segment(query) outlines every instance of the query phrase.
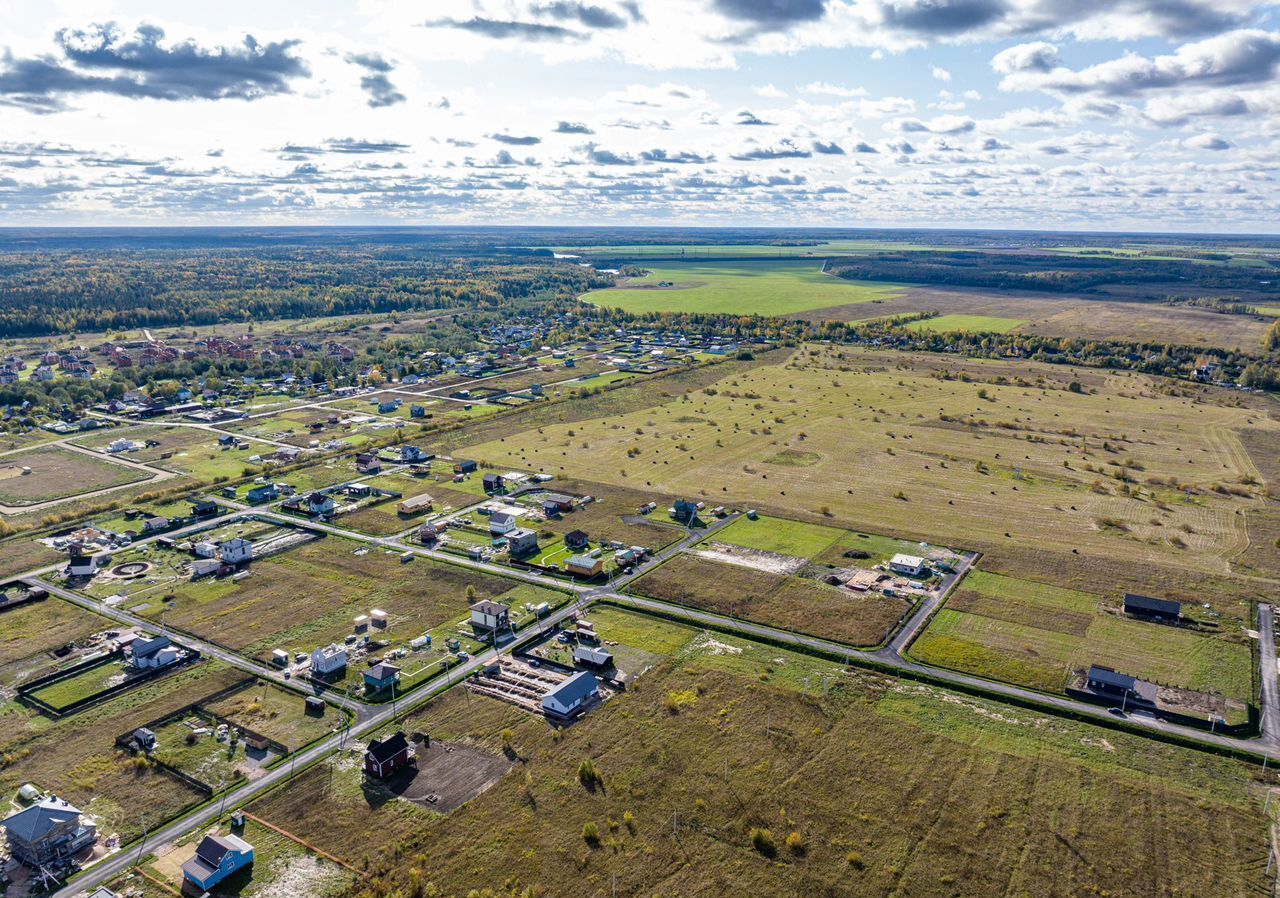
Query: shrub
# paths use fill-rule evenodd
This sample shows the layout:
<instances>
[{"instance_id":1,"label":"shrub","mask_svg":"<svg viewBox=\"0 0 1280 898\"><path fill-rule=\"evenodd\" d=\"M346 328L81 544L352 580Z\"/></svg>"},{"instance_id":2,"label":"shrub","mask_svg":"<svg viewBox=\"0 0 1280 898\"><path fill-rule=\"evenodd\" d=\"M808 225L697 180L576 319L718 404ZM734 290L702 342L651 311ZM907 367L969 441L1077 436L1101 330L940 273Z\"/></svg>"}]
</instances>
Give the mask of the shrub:
<instances>
[{"instance_id":1,"label":"shrub","mask_svg":"<svg viewBox=\"0 0 1280 898\"><path fill-rule=\"evenodd\" d=\"M593 789L598 785L602 784L602 777L591 759L588 758L581 762L577 772L578 778L582 785L588 789Z\"/></svg>"},{"instance_id":2,"label":"shrub","mask_svg":"<svg viewBox=\"0 0 1280 898\"><path fill-rule=\"evenodd\" d=\"M864 869L865 864L860 854L856 851L849 851L846 856L847 863L852 867L859 870Z\"/></svg>"},{"instance_id":3,"label":"shrub","mask_svg":"<svg viewBox=\"0 0 1280 898\"><path fill-rule=\"evenodd\" d=\"M635 833L635 815L629 810L624 812L622 819L623 824L627 828L629 832Z\"/></svg>"},{"instance_id":4,"label":"shrub","mask_svg":"<svg viewBox=\"0 0 1280 898\"><path fill-rule=\"evenodd\" d=\"M674 715L679 714L681 710L692 705L696 702L697 698L695 693L689 690L681 691L669 691L664 699L663 704L668 713Z\"/></svg>"},{"instance_id":5,"label":"shrub","mask_svg":"<svg viewBox=\"0 0 1280 898\"><path fill-rule=\"evenodd\" d=\"M806 843L803 835L797 831L792 831L786 838L785 842L786 846L790 852L796 855L803 855L806 850Z\"/></svg>"},{"instance_id":6,"label":"shrub","mask_svg":"<svg viewBox=\"0 0 1280 898\"><path fill-rule=\"evenodd\" d=\"M600 838L600 834L598 826L593 822L589 821L583 825L582 832L582 837L587 844L593 847L599 846Z\"/></svg>"},{"instance_id":7,"label":"shrub","mask_svg":"<svg viewBox=\"0 0 1280 898\"><path fill-rule=\"evenodd\" d=\"M768 857L773 857L776 853L776 846L771 831L765 828L753 827L750 831L749 835L751 844L754 849L761 854Z\"/></svg>"}]
</instances>

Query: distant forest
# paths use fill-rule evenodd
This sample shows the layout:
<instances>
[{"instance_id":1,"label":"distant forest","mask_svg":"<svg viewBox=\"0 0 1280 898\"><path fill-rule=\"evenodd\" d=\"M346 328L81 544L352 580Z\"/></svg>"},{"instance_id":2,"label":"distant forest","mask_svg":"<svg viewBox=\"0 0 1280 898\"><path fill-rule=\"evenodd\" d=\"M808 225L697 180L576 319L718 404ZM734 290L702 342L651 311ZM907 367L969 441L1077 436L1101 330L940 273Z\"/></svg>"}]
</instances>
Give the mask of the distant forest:
<instances>
[{"instance_id":1,"label":"distant forest","mask_svg":"<svg viewBox=\"0 0 1280 898\"><path fill-rule=\"evenodd\" d=\"M1169 294L1184 294L1190 291L1209 291L1239 294L1280 293L1280 269L1268 264L1254 265L1228 264L1231 257L1206 251L1194 259L1114 258L1086 253L1077 255L1063 254L911 251L878 253L862 257L832 260L828 270L841 278L948 286L1069 293L1093 292L1113 287L1154 300L1165 300Z\"/></svg>"},{"instance_id":2,"label":"distant forest","mask_svg":"<svg viewBox=\"0 0 1280 898\"><path fill-rule=\"evenodd\" d=\"M118 248L76 252L67 250L0 253L0 337L21 337L179 325L187 326L305 317L464 307L473 309L496 308L536 295L573 295L611 283L587 268L527 254L498 258L442 258L437 248L326 245L246 248L132 249Z\"/></svg>"}]
</instances>

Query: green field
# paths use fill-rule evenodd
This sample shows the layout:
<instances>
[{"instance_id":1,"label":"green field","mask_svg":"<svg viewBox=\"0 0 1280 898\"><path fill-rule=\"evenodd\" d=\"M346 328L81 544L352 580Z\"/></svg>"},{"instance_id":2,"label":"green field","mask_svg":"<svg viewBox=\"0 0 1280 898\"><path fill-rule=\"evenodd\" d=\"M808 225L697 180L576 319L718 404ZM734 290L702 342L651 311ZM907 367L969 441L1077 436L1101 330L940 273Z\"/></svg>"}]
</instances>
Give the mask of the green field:
<instances>
[{"instance_id":1,"label":"green field","mask_svg":"<svg viewBox=\"0 0 1280 898\"><path fill-rule=\"evenodd\" d=\"M1091 593L978 571L969 576L911 649L912 656L923 662L1053 692L1062 691L1073 671L1098 663L1140 678L1199 691L1216 692L1239 703L1238 715L1252 696L1251 650L1238 633L1166 626L1127 617L1118 612L1118 599L1108 600Z\"/></svg>"},{"instance_id":2,"label":"green field","mask_svg":"<svg viewBox=\"0 0 1280 898\"><path fill-rule=\"evenodd\" d=\"M660 311L702 313L783 316L817 309L863 303L894 298L903 291L898 285L840 280L823 274L818 261L736 262L719 264L665 263L648 268L648 274L641 278L627 279L620 286L586 294L583 300L633 313ZM657 285L668 282L672 285L666 288Z\"/></svg>"},{"instance_id":3,"label":"green field","mask_svg":"<svg viewBox=\"0 0 1280 898\"><path fill-rule=\"evenodd\" d=\"M1007 333L1026 323L1024 320L994 316L951 314L928 319L913 321L904 326L908 329L915 331L925 331L941 333L959 331L981 333Z\"/></svg>"},{"instance_id":4,"label":"green field","mask_svg":"<svg viewBox=\"0 0 1280 898\"><path fill-rule=\"evenodd\" d=\"M766 516L753 520L743 516L714 534L714 541L764 551L805 558L815 558L842 537L846 535L846 531L836 528Z\"/></svg>"}]
</instances>

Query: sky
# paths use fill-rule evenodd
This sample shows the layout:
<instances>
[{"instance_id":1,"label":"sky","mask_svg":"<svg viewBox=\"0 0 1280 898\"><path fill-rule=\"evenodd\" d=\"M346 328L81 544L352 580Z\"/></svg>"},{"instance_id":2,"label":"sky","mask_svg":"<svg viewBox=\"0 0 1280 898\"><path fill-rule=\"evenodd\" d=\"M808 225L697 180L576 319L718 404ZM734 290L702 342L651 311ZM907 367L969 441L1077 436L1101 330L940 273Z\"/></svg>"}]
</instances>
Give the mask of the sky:
<instances>
[{"instance_id":1,"label":"sky","mask_svg":"<svg viewBox=\"0 0 1280 898\"><path fill-rule=\"evenodd\" d=\"M0 225L513 224L1018 228L1272 233L1280 229L1280 3L1220 0L362 0L298 3L93 0L0 1Z\"/></svg>"}]
</instances>

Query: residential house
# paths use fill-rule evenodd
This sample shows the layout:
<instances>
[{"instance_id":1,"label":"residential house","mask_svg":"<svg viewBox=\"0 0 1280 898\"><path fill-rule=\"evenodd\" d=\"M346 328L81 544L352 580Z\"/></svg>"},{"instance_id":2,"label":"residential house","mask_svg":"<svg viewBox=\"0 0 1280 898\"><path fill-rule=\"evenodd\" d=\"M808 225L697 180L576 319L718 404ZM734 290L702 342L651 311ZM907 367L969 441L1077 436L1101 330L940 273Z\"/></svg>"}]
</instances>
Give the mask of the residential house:
<instances>
[{"instance_id":1,"label":"residential house","mask_svg":"<svg viewBox=\"0 0 1280 898\"><path fill-rule=\"evenodd\" d=\"M199 558L206 559L213 559L217 554L217 544L211 541L205 540L194 543L193 550L194 554Z\"/></svg>"},{"instance_id":2,"label":"residential house","mask_svg":"<svg viewBox=\"0 0 1280 898\"><path fill-rule=\"evenodd\" d=\"M229 565L237 565L251 561L253 557L253 542L239 537L234 537L221 543L219 549L222 561Z\"/></svg>"},{"instance_id":3,"label":"residential house","mask_svg":"<svg viewBox=\"0 0 1280 898\"><path fill-rule=\"evenodd\" d=\"M566 547L572 550L577 551L585 549L589 546L589 536L586 531L579 529L575 529L570 531L565 535L564 540Z\"/></svg>"},{"instance_id":4,"label":"residential house","mask_svg":"<svg viewBox=\"0 0 1280 898\"><path fill-rule=\"evenodd\" d=\"M1130 593L1124 595L1123 609L1126 614L1158 620L1166 620L1178 621L1181 617L1181 604L1176 601L1158 599Z\"/></svg>"},{"instance_id":5,"label":"residential house","mask_svg":"<svg viewBox=\"0 0 1280 898\"><path fill-rule=\"evenodd\" d=\"M178 661L182 653L180 649L172 644L171 640L166 634L152 637L137 637L130 646L130 663L133 668L142 670L162 668Z\"/></svg>"},{"instance_id":6,"label":"residential house","mask_svg":"<svg viewBox=\"0 0 1280 898\"><path fill-rule=\"evenodd\" d=\"M309 494L304 501L304 509L306 513L318 517L327 517L334 514L336 507L333 497L317 491Z\"/></svg>"},{"instance_id":7,"label":"residential house","mask_svg":"<svg viewBox=\"0 0 1280 898\"><path fill-rule=\"evenodd\" d=\"M194 856L182 865L183 879L200 893L206 893L233 874L252 865L254 861L254 849L250 844L234 834L207 836L198 845Z\"/></svg>"},{"instance_id":8,"label":"residential house","mask_svg":"<svg viewBox=\"0 0 1280 898\"><path fill-rule=\"evenodd\" d=\"M400 501L397 506L397 512L402 515L411 515L424 514L432 511L433 507L433 500L431 495L423 493Z\"/></svg>"},{"instance_id":9,"label":"residential house","mask_svg":"<svg viewBox=\"0 0 1280 898\"><path fill-rule=\"evenodd\" d=\"M82 577L91 577L96 574L98 570L111 562L112 557L109 553L103 552L95 554L91 554L80 551L73 547L69 556L68 575L73 578Z\"/></svg>"},{"instance_id":10,"label":"residential house","mask_svg":"<svg viewBox=\"0 0 1280 898\"><path fill-rule=\"evenodd\" d=\"M363 676L365 688L368 693L376 693L393 687L399 680L401 670L398 666L382 661L364 671Z\"/></svg>"},{"instance_id":11,"label":"residential house","mask_svg":"<svg viewBox=\"0 0 1280 898\"><path fill-rule=\"evenodd\" d=\"M427 522L420 527L418 533L418 537L421 542L425 544L429 544L437 540L439 536L447 531L447 525L443 522Z\"/></svg>"},{"instance_id":12,"label":"residential house","mask_svg":"<svg viewBox=\"0 0 1280 898\"><path fill-rule=\"evenodd\" d=\"M483 488L485 492L490 494L499 493L504 490L504 479L502 475L494 473L485 473L482 478Z\"/></svg>"},{"instance_id":13,"label":"residential house","mask_svg":"<svg viewBox=\"0 0 1280 898\"><path fill-rule=\"evenodd\" d=\"M477 469L477 463L473 460L458 460L454 466L454 472L459 474L474 473Z\"/></svg>"},{"instance_id":14,"label":"residential house","mask_svg":"<svg viewBox=\"0 0 1280 898\"><path fill-rule=\"evenodd\" d=\"M542 699L542 709L548 717L564 719L572 716L579 711L593 698L599 694L599 681L590 671L579 671L548 692Z\"/></svg>"},{"instance_id":15,"label":"residential house","mask_svg":"<svg viewBox=\"0 0 1280 898\"><path fill-rule=\"evenodd\" d=\"M508 553L514 558L534 553L538 550L537 534L532 530L517 528L510 531L506 534Z\"/></svg>"},{"instance_id":16,"label":"residential house","mask_svg":"<svg viewBox=\"0 0 1280 898\"><path fill-rule=\"evenodd\" d=\"M691 524L695 520L698 510L696 504L685 500L677 500L674 504L672 512L672 516L675 520Z\"/></svg>"},{"instance_id":17,"label":"residential house","mask_svg":"<svg viewBox=\"0 0 1280 898\"><path fill-rule=\"evenodd\" d=\"M358 472L368 474L373 474L380 473L381 469L381 463L376 454L370 453L359 453L356 457L356 467Z\"/></svg>"},{"instance_id":18,"label":"residential house","mask_svg":"<svg viewBox=\"0 0 1280 898\"><path fill-rule=\"evenodd\" d=\"M573 660L577 663L592 667L607 668L613 664L613 655L602 647L577 644L573 651Z\"/></svg>"},{"instance_id":19,"label":"residential house","mask_svg":"<svg viewBox=\"0 0 1280 898\"><path fill-rule=\"evenodd\" d=\"M928 572L925 560L918 556L909 555L900 553L893 556L889 562L889 569L894 573L912 577L920 577Z\"/></svg>"},{"instance_id":20,"label":"residential house","mask_svg":"<svg viewBox=\"0 0 1280 898\"><path fill-rule=\"evenodd\" d=\"M335 677L345 670L348 664L348 656L345 648L332 643L318 648L311 653L311 672L314 677L325 678Z\"/></svg>"},{"instance_id":21,"label":"residential house","mask_svg":"<svg viewBox=\"0 0 1280 898\"><path fill-rule=\"evenodd\" d=\"M495 512L489 516L489 531L492 536L502 536L508 534L517 527L517 520L514 514L506 512Z\"/></svg>"},{"instance_id":22,"label":"residential house","mask_svg":"<svg viewBox=\"0 0 1280 898\"><path fill-rule=\"evenodd\" d=\"M217 503L211 499L205 498L191 501L192 514L196 517L205 517L214 515L218 513L219 507Z\"/></svg>"},{"instance_id":23,"label":"residential house","mask_svg":"<svg viewBox=\"0 0 1280 898\"><path fill-rule=\"evenodd\" d=\"M473 628L490 633L497 633L510 629L510 609L507 605L487 600L470 605L470 621Z\"/></svg>"},{"instance_id":24,"label":"residential house","mask_svg":"<svg viewBox=\"0 0 1280 898\"><path fill-rule=\"evenodd\" d=\"M249 504L254 505L272 501L278 498L280 494L279 487L274 483L268 483L251 488L246 495L246 500Z\"/></svg>"},{"instance_id":25,"label":"residential house","mask_svg":"<svg viewBox=\"0 0 1280 898\"><path fill-rule=\"evenodd\" d=\"M158 532L166 529L169 525L169 520L162 516L155 516L144 520L142 528L142 532L146 534Z\"/></svg>"},{"instance_id":26,"label":"residential house","mask_svg":"<svg viewBox=\"0 0 1280 898\"><path fill-rule=\"evenodd\" d=\"M50 796L0 821L0 825L5 831L10 856L31 868L67 866L74 857L94 844L97 840L96 825L91 821L85 819L81 811L64 800Z\"/></svg>"},{"instance_id":27,"label":"residential house","mask_svg":"<svg viewBox=\"0 0 1280 898\"><path fill-rule=\"evenodd\" d=\"M566 572L576 577L587 579L598 576L603 572L603 563L601 558L587 555L574 555L566 560L565 565Z\"/></svg>"},{"instance_id":28,"label":"residential house","mask_svg":"<svg viewBox=\"0 0 1280 898\"><path fill-rule=\"evenodd\" d=\"M1101 696L1123 699L1154 706L1158 690L1155 684L1139 680L1134 677L1119 673L1111 668L1092 664L1086 675L1087 688Z\"/></svg>"},{"instance_id":29,"label":"residential house","mask_svg":"<svg viewBox=\"0 0 1280 898\"><path fill-rule=\"evenodd\" d=\"M402 446L400 449L400 460L405 463L429 461L433 456L426 452L420 448L415 446Z\"/></svg>"},{"instance_id":30,"label":"residential house","mask_svg":"<svg viewBox=\"0 0 1280 898\"><path fill-rule=\"evenodd\" d=\"M369 743L364 756L364 771L367 775L381 778L386 777L410 763L412 749L403 732L398 732L383 740L374 739Z\"/></svg>"},{"instance_id":31,"label":"residential house","mask_svg":"<svg viewBox=\"0 0 1280 898\"><path fill-rule=\"evenodd\" d=\"M564 494L554 493L547 493L543 498L543 510L549 514L558 514L572 510L574 506L573 498Z\"/></svg>"}]
</instances>

